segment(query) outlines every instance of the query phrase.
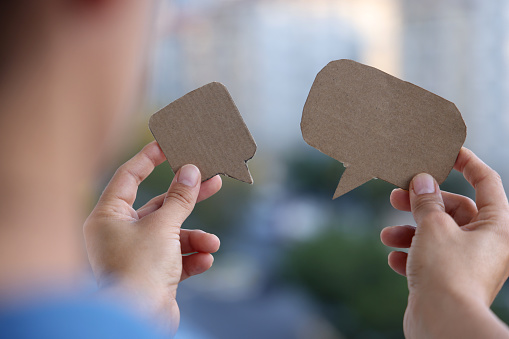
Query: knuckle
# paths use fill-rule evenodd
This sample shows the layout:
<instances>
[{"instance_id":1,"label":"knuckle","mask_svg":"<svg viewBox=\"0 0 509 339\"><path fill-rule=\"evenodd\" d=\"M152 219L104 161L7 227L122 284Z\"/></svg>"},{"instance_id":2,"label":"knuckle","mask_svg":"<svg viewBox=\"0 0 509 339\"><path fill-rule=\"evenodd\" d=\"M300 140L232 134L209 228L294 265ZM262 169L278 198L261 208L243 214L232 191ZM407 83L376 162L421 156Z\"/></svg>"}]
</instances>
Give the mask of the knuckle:
<instances>
[{"instance_id":1,"label":"knuckle","mask_svg":"<svg viewBox=\"0 0 509 339\"><path fill-rule=\"evenodd\" d=\"M128 173L128 171L129 163L127 162L118 167L116 171L115 170L115 175L120 175Z\"/></svg>"},{"instance_id":2,"label":"knuckle","mask_svg":"<svg viewBox=\"0 0 509 339\"><path fill-rule=\"evenodd\" d=\"M117 175L126 177L133 178L137 185L139 185L143 180L142 176L132 167L130 163L125 163L117 169Z\"/></svg>"},{"instance_id":3,"label":"knuckle","mask_svg":"<svg viewBox=\"0 0 509 339\"><path fill-rule=\"evenodd\" d=\"M494 184L498 186L503 186L502 179L499 173L488 166L481 175L480 174L478 180L474 183L474 188L477 189L479 184L483 182L489 182Z\"/></svg>"},{"instance_id":4,"label":"knuckle","mask_svg":"<svg viewBox=\"0 0 509 339\"><path fill-rule=\"evenodd\" d=\"M499 173L493 169L491 168L489 168L487 174L486 172L486 177L487 177L495 182L499 184L502 184L502 179Z\"/></svg>"},{"instance_id":5,"label":"knuckle","mask_svg":"<svg viewBox=\"0 0 509 339\"><path fill-rule=\"evenodd\" d=\"M434 212L434 211L439 212L444 212L445 208L443 201L435 198L434 196L423 196L416 200L413 205L413 212L419 214L430 214Z\"/></svg>"},{"instance_id":6,"label":"knuckle","mask_svg":"<svg viewBox=\"0 0 509 339\"><path fill-rule=\"evenodd\" d=\"M475 203L472 202L472 203L468 205L465 209L466 213L469 213L467 214L473 216L477 215L478 211L476 206Z\"/></svg>"},{"instance_id":7,"label":"knuckle","mask_svg":"<svg viewBox=\"0 0 509 339\"><path fill-rule=\"evenodd\" d=\"M194 195L188 190L176 187L176 188L168 192L166 196L166 203L176 204L180 207L187 211L191 211L194 207L195 201Z\"/></svg>"},{"instance_id":8,"label":"knuckle","mask_svg":"<svg viewBox=\"0 0 509 339\"><path fill-rule=\"evenodd\" d=\"M477 212L477 208L476 204L473 199L472 199L469 197L463 197L465 198L464 203L464 207L465 205L469 212Z\"/></svg>"},{"instance_id":9,"label":"knuckle","mask_svg":"<svg viewBox=\"0 0 509 339\"><path fill-rule=\"evenodd\" d=\"M115 179L122 178L126 177L130 175L129 170L129 168L127 164L124 164L119 167L118 167L113 176L112 181Z\"/></svg>"},{"instance_id":10,"label":"knuckle","mask_svg":"<svg viewBox=\"0 0 509 339\"><path fill-rule=\"evenodd\" d=\"M85 241L88 237L89 238L95 233L95 229L93 221L87 220L83 226L83 234L85 238Z\"/></svg>"}]
</instances>

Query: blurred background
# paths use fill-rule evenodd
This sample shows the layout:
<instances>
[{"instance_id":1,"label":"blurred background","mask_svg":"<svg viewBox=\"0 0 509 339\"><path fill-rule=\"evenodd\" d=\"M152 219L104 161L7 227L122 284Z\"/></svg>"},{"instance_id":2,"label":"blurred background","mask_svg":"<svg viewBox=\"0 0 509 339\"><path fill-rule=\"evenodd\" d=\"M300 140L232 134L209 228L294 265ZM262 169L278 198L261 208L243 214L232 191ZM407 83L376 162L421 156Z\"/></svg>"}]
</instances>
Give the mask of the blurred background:
<instances>
[{"instance_id":1,"label":"blurred background","mask_svg":"<svg viewBox=\"0 0 509 339\"><path fill-rule=\"evenodd\" d=\"M386 264L388 251L379 241L379 232L386 225L412 224L411 215L392 210L388 198L393 186L380 180L374 180L335 201L331 199L344 167L340 163L309 147L302 139L299 125L303 107L315 76L329 61L346 58L365 63L420 86L456 103L468 127L466 146L473 150L509 182L509 20L509 2L504 0L184 0L174 1L164 0L157 14L157 37L150 50L151 66L146 85L147 95L130 148L119 163L131 156L152 138L147 126L149 116L175 99L211 81L220 81L228 87L258 145L258 154L248 163L256 184L250 186L225 177L222 192L210 200L199 204L185 226L219 234L223 244L211 271L182 283L178 297L183 319L177 339L252 338L403 338L402 322L407 296L406 279L392 272ZM155 195L165 192L174 175L166 162L142 184L136 205L140 206ZM452 173L442 188L473 197L473 193L459 173ZM509 296L504 289L493 308L505 322L509 321Z\"/></svg>"}]
</instances>

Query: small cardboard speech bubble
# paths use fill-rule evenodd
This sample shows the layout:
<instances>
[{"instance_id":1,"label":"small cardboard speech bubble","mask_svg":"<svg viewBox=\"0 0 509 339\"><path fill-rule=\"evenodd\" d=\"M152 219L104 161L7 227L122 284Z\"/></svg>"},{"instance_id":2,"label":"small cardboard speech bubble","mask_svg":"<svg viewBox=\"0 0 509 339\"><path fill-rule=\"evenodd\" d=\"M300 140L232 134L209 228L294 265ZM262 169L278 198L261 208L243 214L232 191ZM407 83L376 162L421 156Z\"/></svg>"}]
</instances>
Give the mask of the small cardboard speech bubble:
<instances>
[{"instance_id":1,"label":"small cardboard speech bubble","mask_svg":"<svg viewBox=\"0 0 509 339\"><path fill-rule=\"evenodd\" d=\"M466 126L459 111L453 103L417 86L394 77L377 69L349 60L332 61L317 75L306 102L302 115L301 128L304 140L311 146L343 163L346 169L334 194L334 199L374 178L378 178L407 190L411 179L416 175L423 172L431 174L440 184L445 180L452 169L466 137Z\"/></svg>"},{"instance_id":2,"label":"small cardboard speech bubble","mask_svg":"<svg viewBox=\"0 0 509 339\"><path fill-rule=\"evenodd\" d=\"M218 174L223 174L241 181L252 184L253 180L246 163L253 157L256 151L256 144L241 116L234 102L225 86L217 82L213 82L191 92L178 99L151 116L149 123L149 128L163 151L172 169L175 173L186 164L194 164L201 170L203 182Z\"/></svg>"}]
</instances>

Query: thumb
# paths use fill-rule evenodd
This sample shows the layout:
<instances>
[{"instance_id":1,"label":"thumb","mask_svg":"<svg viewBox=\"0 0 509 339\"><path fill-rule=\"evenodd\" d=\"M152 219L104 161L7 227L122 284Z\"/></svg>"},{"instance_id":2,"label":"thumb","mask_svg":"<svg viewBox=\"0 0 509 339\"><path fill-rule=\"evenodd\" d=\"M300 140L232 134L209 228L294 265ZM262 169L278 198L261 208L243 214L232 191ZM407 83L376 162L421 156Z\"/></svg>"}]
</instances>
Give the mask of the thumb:
<instances>
[{"instance_id":1,"label":"thumb","mask_svg":"<svg viewBox=\"0 0 509 339\"><path fill-rule=\"evenodd\" d=\"M444 202L438 184L432 176L425 173L416 175L410 184L410 201L412 214L418 226L437 225L447 223L445 220L448 216L445 212Z\"/></svg>"},{"instance_id":2,"label":"thumb","mask_svg":"<svg viewBox=\"0 0 509 339\"><path fill-rule=\"evenodd\" d=\"M193 165L184 165L176 174L165 197L163 204L159 210L164 216L180 226L191 213L195 207L200 189L201 179L201 174L198 168Z\"/></svg>"}]
</instances>

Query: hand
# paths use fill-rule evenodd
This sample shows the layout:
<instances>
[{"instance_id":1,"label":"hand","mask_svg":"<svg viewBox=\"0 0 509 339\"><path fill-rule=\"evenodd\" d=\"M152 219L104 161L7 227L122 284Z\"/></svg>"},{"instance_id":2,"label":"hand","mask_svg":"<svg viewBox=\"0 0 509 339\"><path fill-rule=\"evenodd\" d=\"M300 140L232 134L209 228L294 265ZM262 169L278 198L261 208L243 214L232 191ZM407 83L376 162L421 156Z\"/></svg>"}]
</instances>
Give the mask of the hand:
<instances>
[{"instance_id":1,"label":"hand","mask_svg":"<svg viewBox=\"0 0 509 339\"><path fill-rule=\"evenodd\" d=\"M168 192L154 198L138 210L134 210L132 206L135 200L139 184L152 172L154 168L165 160L164 155L156 142L152 142L118 169L101 196L97 205L85 223L84 229L87 251L92 268L100 287L107 291L131 297L133 306L150 318L159 317L165 328L171 332L175 332L179 322L179 310L175 299L178 283L191 276L202 273L209 269L214 261L211 254L219 249L219 239L214 235L198 230L185 230L180 227L192 211L196 203L213 195L221 188L222 183L219 175L201 184L200 170L192 165L186 165L177 172Z\"/></svg>"},{"instance_id":2,"label":"hand","mask_svg":"<svg viewBox=\"0 0 509 339\"><path fill-rule=\"evenodd\" d=\"M420 174L413 179L409 191L394 190L391 195L391 204L398 210L412 212L418 227L398 226L385 228L381 234L382 242L389 247L409 248L408 253L396 251L389 254L389 265L396 272L408 277L409 299L404 322L405 335L411 338L423 336L457 338L480 337L493 337L509 336L507 330L488 309L509 275L509 210L508 201L499 175L464 147L460 152L454 168L463 173L465 178L476 190L475 204L470 198L446 192L441 192L435 180L427 174Z\"/></svg>"}]
</instances>

